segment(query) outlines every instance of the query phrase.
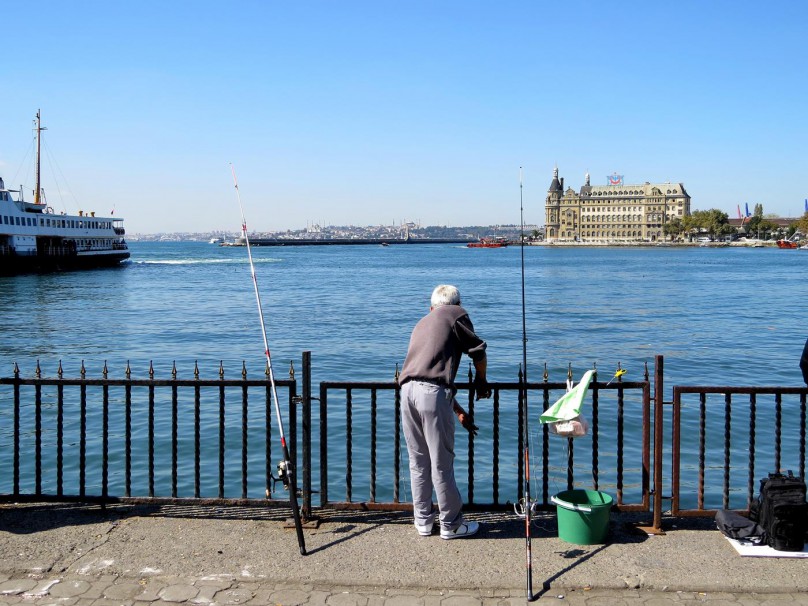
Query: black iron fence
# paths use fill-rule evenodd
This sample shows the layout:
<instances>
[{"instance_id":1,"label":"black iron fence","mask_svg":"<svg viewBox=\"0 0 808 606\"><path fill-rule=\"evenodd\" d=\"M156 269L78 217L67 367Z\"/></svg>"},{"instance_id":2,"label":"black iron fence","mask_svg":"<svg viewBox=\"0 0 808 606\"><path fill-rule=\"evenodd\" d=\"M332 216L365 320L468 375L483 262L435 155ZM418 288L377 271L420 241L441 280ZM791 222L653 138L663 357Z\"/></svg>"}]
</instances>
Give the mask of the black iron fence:
<instances>
[{"instance_id":1,"label":"black iron fence","mask_svg":"<svg viewBox=\"0 0 808 606\"><path fill-rule=\"evenodd\" d=\"M791 470L805 478L806 454L806 397L808 389L771 386L743 387L717 386L676 386L673 390L672 449L671 475L672 483L672 514L678 516L713 514L717 508L747 510L759 487L757 483L770 472ZM720 486L720 503L707 504L705 495L710 492L717 493Z\"/></svg>"},{"instance_id":2,"label":"black iron fence","mask_svg":"<svg viewBox=\"0 0 808 606\"><path fill-rule=\"evenodd\" d=\"M650 503L650 384L646 370L644 381L606 383L594 379L590 386L593 406L585 412L590 426L589 437L582 439L564 438L550 434L546 425L539 425L539 415L567 390L567 381L550 382L546 370L542 382L522 384L521 375L513 383L493 382L491 399L475 401L470 370L468 381L457 384L458 398L480 428L477 436L459 429L457 445L464 444L463 456L458 452L455 469L466 507L487 509L509 507L519 499L524 479L522 413L526 392L535 442L531 444L533 477L538 482L535 491L541 506L549 507L552 492L584 485L615 492L617 505L625 510L648 510ZM400 391L396 380L388 382L321 382L319 398L320 503L324 506L343 508L407 507L409 478L400 418ZM573 373L570 368L566 374L571 380Z\"/></svg>"},{"instance_id":3,"label":"black iron fence","mask_svg":"<svg viewBox=\"0 0 808 606\"><path fill-rule=\"evenodd\" d=\"M491 399L474 401L471 375L458 386L458 398L481 429L476 437L458 428L456 476L468 508L504 509L520 499L524 474L522 412L526 397L529 409L532 492L540 507L549 507L554 492L581 486L610 492L620 510L653 511L655 527L659 527L665 501L670 500L672 515L709 515L720 507L746 509L756 489L755 482L770 471L788 469L805 474L806 387L673 387L673 401L664 401L662 356L656 356L652 381L646 369L641 381L593 379L585 411L590 427L587 437L572 439L552 435L537 417L567 390L567 380L552 380L545 369L542 380L524 384L518 372L514 382L493 382ZM151 367L138 379L127 365L122 378L112 378L105 364L100 378L89 378L82 362L79 378L65 378L61 366L49 377L37 365L32 376L24 376L16 366L12 377L0 378L0 500L37 500L191 502L199 504L288 504L288 495L275 487L272 445L277 436L268 376L248 377L245 364L232 375L220 365L217 378L202 379L197 365L183 374L175 366L163 377ZM304 518L312 515L313 508L407 509L410 501L408 464L400 421L400 390L395 376L388 382L320 382L319 405L312 406L311 357L304 351L301 382L290 365L288 379L278 380L291 458L296 462ZM564 379L573 380L578 373L569 368Z\"/></svg>"},{"instance_id":4,"label":"black iron fence","mask_svg":"<svg viewBox=\"0 0 808 606\"><path fill-rule=\"evenodd\" d=\"M270 384L266 377L249 379L244 365L236 378L226 378L224 367L220 365L217 379L201 379L196 364L190 378L181 378L175 365L167 378L159 378L151 363L146 378L134 378L128 365L122 378L110 378L106 363L99 378L88 378L82 361L79 378L64 378L61 363L54 376L45 377L38 363L33 377L23 377L16 365L13 377L0 379L0 491L7 499L104 501L137 499L180 501L184 499L222 503L238 503L253 499L272 499L275 485L272 475L272 421ZM291 369L289 378L275 382L285 395L290 424L288 439L291 456L296 456L297 433L297 382Z\"/></svg>"}]
</instances>

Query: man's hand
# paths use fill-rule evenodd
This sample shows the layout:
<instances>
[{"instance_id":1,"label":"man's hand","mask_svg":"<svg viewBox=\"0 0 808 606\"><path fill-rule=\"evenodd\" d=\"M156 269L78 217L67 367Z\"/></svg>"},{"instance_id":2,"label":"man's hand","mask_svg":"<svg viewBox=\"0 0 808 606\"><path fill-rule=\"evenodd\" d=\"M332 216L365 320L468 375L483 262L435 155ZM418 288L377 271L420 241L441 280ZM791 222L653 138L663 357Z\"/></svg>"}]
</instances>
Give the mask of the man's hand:
<instances>
[{"instance_id":1,"label":"man's hand","mask_svg":"<svg viewBox=\"0 0 808 606\"><path fill-rule=\"evenodd\" d=\"M479 428L474 424L472 418L467 413L463 412L458 414L458 419L461 425L470 433L475 436L476 436Z\"/></svg>"},{"instance_id":2,"label":"man's hand","mask_svg":"<svg viewBox=\"0 0 808 606\"><path fill-rule=\"evenodd\" d=\"M491 397L492 391L486 379L477 374L474 379L474 388L475 392L476 400L485 399Z\"/></svg>"}]
</instances>

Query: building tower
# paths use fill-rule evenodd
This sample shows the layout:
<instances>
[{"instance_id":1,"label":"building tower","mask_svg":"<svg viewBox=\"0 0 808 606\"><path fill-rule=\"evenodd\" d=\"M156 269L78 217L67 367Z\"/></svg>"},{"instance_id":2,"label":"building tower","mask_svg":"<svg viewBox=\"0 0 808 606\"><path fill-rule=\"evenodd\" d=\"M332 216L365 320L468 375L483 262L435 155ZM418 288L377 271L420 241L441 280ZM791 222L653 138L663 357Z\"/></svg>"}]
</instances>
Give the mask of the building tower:
<instances>
[{"instance_id":1,"label":"building tower","mask_svg":"<svg viewBox=\"0 0 808 606\"><path fill-rule=\"evenodd\" d=\"M621 175L607 177L609 184L592 186L589 173L585 174L585 183L577 193L570 187L565 192L563 178L559 179L557 166L546 198L545 236L546 242L575 242L609 244L621 244L647 242L661 242L668 239L665 226L675 219L681 219L690 214L690 198L682 183L661 183L625 184Z\"/></svg>"}]
</instances>

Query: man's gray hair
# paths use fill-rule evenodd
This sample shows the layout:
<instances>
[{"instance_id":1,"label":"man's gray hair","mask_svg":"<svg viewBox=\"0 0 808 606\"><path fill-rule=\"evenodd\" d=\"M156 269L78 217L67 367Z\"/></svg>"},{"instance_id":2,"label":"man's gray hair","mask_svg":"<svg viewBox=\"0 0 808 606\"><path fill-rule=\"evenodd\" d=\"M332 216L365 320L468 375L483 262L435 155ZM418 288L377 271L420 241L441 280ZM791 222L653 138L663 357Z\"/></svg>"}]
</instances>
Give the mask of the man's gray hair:
<instances>
[{"instance_id":1,"label":"man's gray hair","mask_svg":"<svg viewBox=\"0 0 808 606\"><path fill-rule=\"evenodd\" d=\"M461 302L459 290L453 285L438 285L433 291L431 297L431 307L436 308L446 305L460 305Z\"/></svg>"}]
</instances>

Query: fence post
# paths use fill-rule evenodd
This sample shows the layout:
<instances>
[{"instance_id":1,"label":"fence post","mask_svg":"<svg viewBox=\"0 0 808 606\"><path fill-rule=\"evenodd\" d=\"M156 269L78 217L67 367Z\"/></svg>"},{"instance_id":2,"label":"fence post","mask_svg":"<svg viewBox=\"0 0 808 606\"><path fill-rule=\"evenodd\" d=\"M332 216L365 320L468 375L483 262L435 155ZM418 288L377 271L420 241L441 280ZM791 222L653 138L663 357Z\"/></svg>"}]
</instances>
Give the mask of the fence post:
<instances>
[{"instance_id":1,"label":"fence post","mask_svg":"<svg viewBox=\"0 0 808 606\"><path fill-rule=\"evenodd\" d=\"M320 472L320 507L326 506L328 502L328 439L327 390L324 385L320 382L320 412L319 416L320 430L319 450Z\"/></svg>"},{"instance_id":2,"label":"fence post","mask_svg":"<svg viewBox=\"0 0 808 606\"><path fill-rule=\"evenodd\" d=\"M311 351L303 351L302 356L302 450L302 516L304 520L311 519L311 394Z\"/></svg>"},{"instance_id":3,"label":"fence post","mask_svg":"<svg viewBox=\"0 0 808 606\"><path fill-rule=\"evenodd\" d=\"M655 355L654 386L654 496L652 529L656 531L662 531L661 523L662 511L662 487L663 479L662 475L663 442L664 436L663 427L664 365L663 355Z\"/></svg>"}]
</instances>

